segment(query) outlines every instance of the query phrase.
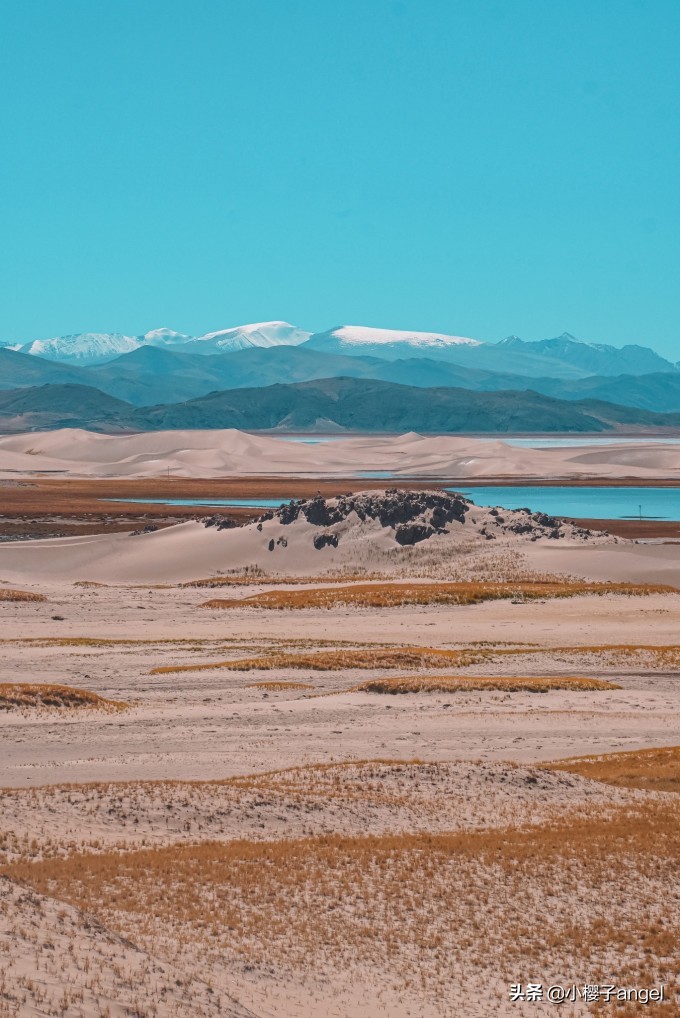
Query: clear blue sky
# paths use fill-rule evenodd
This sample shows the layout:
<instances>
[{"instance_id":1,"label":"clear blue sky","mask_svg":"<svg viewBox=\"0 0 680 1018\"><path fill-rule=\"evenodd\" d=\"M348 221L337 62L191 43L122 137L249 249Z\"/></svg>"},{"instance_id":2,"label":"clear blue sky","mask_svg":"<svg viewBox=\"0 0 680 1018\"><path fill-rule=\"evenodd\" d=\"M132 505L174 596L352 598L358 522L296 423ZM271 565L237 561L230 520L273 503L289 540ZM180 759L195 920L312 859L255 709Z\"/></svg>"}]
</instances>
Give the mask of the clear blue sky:
<instances>
[{"instance_id":1,"label":"clear blue sky","mask_svg":"<svg viewBox=\"0 0 680 1018\"><path fill-rule=\"evenodd\" d=\"M513 332L531 340L569 331L584 339L615 343L642 342L680 360L680 2L676 0L124 0L1 0L0 21L0 341L16 341L86 330L136 333L162 325L193 333L254 321L283 318L314 331L342 323L435 330L494 340Z\"/></svg>"}]
</instances>

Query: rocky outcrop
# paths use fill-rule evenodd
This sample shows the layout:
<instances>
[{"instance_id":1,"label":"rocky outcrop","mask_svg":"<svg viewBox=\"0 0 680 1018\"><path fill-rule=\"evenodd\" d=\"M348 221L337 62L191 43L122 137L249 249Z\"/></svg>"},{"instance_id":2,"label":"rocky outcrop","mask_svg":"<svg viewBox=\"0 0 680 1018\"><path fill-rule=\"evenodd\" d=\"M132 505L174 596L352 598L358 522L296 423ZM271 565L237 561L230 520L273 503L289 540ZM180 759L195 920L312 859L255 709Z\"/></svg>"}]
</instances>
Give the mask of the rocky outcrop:
<instances>
[{"instance_id":1,"label":"rocky outcrop","mask_svg":"<svg viewBox=\"0 0 680 1018\"><path fill-rule=\"evenodd\" d=\"M309 536L317 551L327 547L337 548L341 537L361 524L377 524L386 531L392 532L395 542L402 547L411 547L435 536L450 533L452 529L465 528L464 533L491 541L503 536L516 538L525 541L570 539L585 542L593 540L614 542L618 540L603 533L590 531L542 512L533 513L527 508L512 510L480 507L460 494L434 490L406 490L388 489L384 491L368 491L348 494L326 499L319 495L309 499L292 500L262 514L253 525L265 535L269 524L286 527L305 524L322 531ZM211 516L203 523L218 528L238 526L238 522L218 516ZM278 531L276 540L269 540L268 547L273 551L275 546L286 547L286 539Z\"/></svg>"},{"instance_id":2,"label":"rocky outcrop","mask_svg":"<svg viewBox=\"0 0 680 1018\"><path fill-rule=\"evenodd\" d=\"M396 527L395 534L395 539L397 543L403 546L410 546L425 540L438 531L432 526L421 524L403 524Z\"/></svg>"},{"instance_id":3,"label":"rocky outcrop","mask_svg":"<svg viewBox=\"0 0 680 1018\"><path fill-rule=\"evenodd\" d=\"M329 546L337 549L339 542L339 538L337 534L329 533L322 533L314 536L313 543L315 549L319 550Z\"/></svg>"},{"instance_id":4,"label":"rocky outcrop","mask_svg":"<svg viewBox=\"0 0 680 1018\"><path fill-rule=\"evenodd\" d=\"M266 513L261 519L266 520L276 519L284 525L289 525L301 517L314 526L329 527L344 521L354 512L360 521L378 520L383 527L395 528L428 515L434 530L443 530L446 524L455 521L462 523L471 503L461 496L433 491L403 491L389 489L384 492L370 492L344 495L333 499L325 499L320 495L311 499L292 501L271 512Z\"/></svg>"}]
</instances>

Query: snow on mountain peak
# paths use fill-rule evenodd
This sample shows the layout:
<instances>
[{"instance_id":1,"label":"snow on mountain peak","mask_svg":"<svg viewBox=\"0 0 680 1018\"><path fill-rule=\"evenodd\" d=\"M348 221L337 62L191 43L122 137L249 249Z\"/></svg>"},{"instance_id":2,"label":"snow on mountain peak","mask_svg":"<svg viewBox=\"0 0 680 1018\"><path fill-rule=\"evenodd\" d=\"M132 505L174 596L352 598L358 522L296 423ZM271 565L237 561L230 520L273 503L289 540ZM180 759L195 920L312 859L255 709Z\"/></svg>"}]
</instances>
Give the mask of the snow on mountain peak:
<instances>
[{"instance_id":1,"label":"snow on mountain peak","mask_svg":"<svg viewBox=\"0 0 680 1018\"><path fill-rule=\"evenodd\" d=\"M481 345L480 341L471 338L426 332L392 330L348 325L332 330L332 335L344 343L355 345L369 344L373 345L402 343L410 346L425 347L446 347L463 345L476 346Z\"/></svg>"},{"instance_id":2,"label":"snow on mountain peak","mask_svg":"<svg viewBox=\"0 0 680 1018\"><path fill-rule=\"evenodd\" d=\"M177 343L183 343L190 340L191 336L163 327L147 331L142 338L145 343L153 345L171 345Z\"/></svg>"},{"instance_id":3,"label":"snow on mountain peak","mask_svg":"<svg viewBox=\"0 0 680 1018\"><path fill-rule=\"evenodd\" d=\"M285 345L298 345L306 341L312 334L281 320L258 323L254 323L208 333L191 341L192 344L200 344L219 351L239 350L254 347L266 348Z\"/></svg>"},{"instance_id":4,"label":"snow on mountain peak","mask_svg":"<svg viewBox=\"0 0 680 1018\"><path fill-rule=\"evenodd\" d=\"M141 344L138 338L115 333L82 333L41 340L35 340L19 347L20 352L42 357L46 359L66 363L88 365L105 362L135 349Z\"/></svg>"}]
</instances>

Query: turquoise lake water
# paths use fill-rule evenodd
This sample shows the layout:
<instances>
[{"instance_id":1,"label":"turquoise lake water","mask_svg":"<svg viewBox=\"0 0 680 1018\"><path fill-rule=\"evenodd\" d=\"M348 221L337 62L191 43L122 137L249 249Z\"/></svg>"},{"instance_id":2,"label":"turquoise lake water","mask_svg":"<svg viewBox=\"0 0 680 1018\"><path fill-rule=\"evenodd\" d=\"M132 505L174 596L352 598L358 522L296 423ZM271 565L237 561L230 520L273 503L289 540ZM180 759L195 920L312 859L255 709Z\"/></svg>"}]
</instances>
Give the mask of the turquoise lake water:
<instances>
[{"instance_id":1,"label":"turquoise lake water","mask_svg":"<svg viewBox=\"0 0 680 1018\"><path fill-rule=\"evenodd\" d=\"M542 449L599 446L606 445L639 444L651 442L672 445L680 445L680 437L674 437L639 436L627 437L617 435L606 437L584 437L575 433L569 436L551 437L519 437L495 434L469 436L472 441L483 440L487 441L494 440L502 441L514 447ZM349 433L344 435L306 437L297 435L270 435L278 440L314 445L356 438L377 437L366 434ZM457 438L466 437L457 434Z\"/></svg>"},{"instance_id":2,"label":"turquoise lake water","mask_svg":"<svg viewBox=\"0 0 680 1018\"><path fill-rule=\"evenodd\" d=\"M105 499L101 501L110 502L124 502L130 504L138 504L180 506L221 507L273 508L277 508L289 499L269 499L263 498L255 500L251 499L161 499L147 498L145 499Z\"/></svg>"},{"instance_id":3,"label":"turquoise lake water","mask_svg":"<svg viewBox=\"0 0 680 1018\"><path fill-rule=\"evenodd\" d=\"M642 518L676 521L680 521L680 488L644 487L572 487L567 485L556 487L528 486L498 486L447 488L448 491L458 491L478 504L496 506L508 509L526 508L559 516L600 519ZM110 499L104 501L117 502L133 502L137 504L159 504L173 506L276 508L287 499L234 499Z\"/></svg>"},{"instance_id":4,"label":"turquoise lake water","mask_svg":"<svg viewBox=\"0 0 680 1018\"><path fill-rule=\"evenodd\" d=\"M451 491L457 490L480 505L491 505L510 509L527 508L559 516L600 519L611 519L642 518L676 521L680 520L680 488L644 487L576 487L566 486L554 487L532 486L486 486L476 487L447 488Z\"/></svg>"}]
</instances>

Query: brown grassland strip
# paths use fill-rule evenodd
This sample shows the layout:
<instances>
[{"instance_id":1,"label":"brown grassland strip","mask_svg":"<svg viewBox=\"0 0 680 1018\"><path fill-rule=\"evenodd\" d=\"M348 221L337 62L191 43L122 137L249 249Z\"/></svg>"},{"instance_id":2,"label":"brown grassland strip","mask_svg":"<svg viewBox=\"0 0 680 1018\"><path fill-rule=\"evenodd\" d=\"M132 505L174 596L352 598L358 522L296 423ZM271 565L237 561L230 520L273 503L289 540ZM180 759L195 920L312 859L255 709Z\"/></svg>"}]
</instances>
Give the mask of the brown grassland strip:
<instances>
[{"instance_id":1,"label":"brown grassland strip","mask_svg":"<svg viewBox=\"0 0 680 1018\"><path fill-rule=\"evenodd\" d=\"M262 647L294 647L305 648L319 646L318 640L304 638L292 638L270 637L260 635L252 640L236 637L203 638L198 637L142 639L83 637L79 636L67 637L15 637L0 638L0 644L34 646L49 648L80 648L119 647L124 648L178 647L189 650L202 650L208 648L219 650L223 648L236 649L250 649ZM355 640L322 640L322 645L328 647L355 647L359 646L378 647L386 645L377 643L365 643Z\"/></svg>"},{"instance_id":2,"label":"brown grassland strip","mask_svg":"<svg viewBox=\"0 0 680 1018\"><path fill-rule=\"evenodd\" d=\"M0 587L0 602L47 602L47 597L42 594L15 589Z\"/></svg>"},{"instance_id":3,"label":"brown grassland strip","mask_svg":"<svg viewBox=\"0 0 680 1018\"><path fill-rule=\"evenodd\" d=\"M584 777L620 787L680 793L680 746L673 746L571 758L546 765L548 769L573 773Z\"/></svg>"},{"instance_id":4,"label":"brown grassland strip","mask_svg":"<svg viewBox=\"0 0 680 1018\"><path fill-rule=\"evenodd\" d=\"M239 671L289 669L307 669L315 671L334 671L350 669L389 669L441 667L463 668L484 663L496 663L511 657L546 656L551 659L589 657L595 658L598 664L675 668L680 666L680 645L616 645L549 647L530 645L502 646L487 645L483 643L464 648L448 649L420 647L392 647L381 645L314 651L310 653L297 653L274 651L264 656L178 665L157 666L149 674L163 674L218 669Z\"/></svg>"},{"instance_id":5,"label":"brown grassland strip","mask_svg":"<svg viewBox=\"0 0 680 1018\"><path fill-rule=\"evenodd\" d=\"M290 681L264 681L248 684L245 688L256 688L269 691L302 690L307 690L315 688L312 684L302 682Z\"/></svg>"},{"instance_id":6,"label":"brown grassland strip","mask_svg":"<svg viewBox=\"0 0 680 1018\"><path fill-rule=\"evenodd\" d=\"M129 705L123 701L116 701L104 698L93 692L75 687L57 684L5 683L0 683L0 710L15 710L25 708L78 708L101 709L109 711L125 710Z\"/></svg>"},{"instance_id":7,"label":"brown grassland strip","mask_svg":"<svg viewBox=\"0 0 680 1018\"><path fill-rule=\"evenodd\" d=\"M253 571L197 579L192 581L187 581L179 584L179 588L213 588L250 585L286 585L290 586L309 585L317 585L323 581L348 583L363 582L373 580L388 579L387 575L377 573L359 572L344 573L338 572L328 575L300 576L291 576L267 574L262 570Z\"/></svg>"},{"instance_id":8,"label":"brown grassland strip","mask_svg":"<svg viewBox=\"0 0 680 1018\"><path fill-rule=\"evenodd\" d=\"M383 668L419 668L437 665L455 666L480 663L488 658L491 652L483 649L457 650L412 647L393 648L369 647L357 649L324 650L311 653L274 653L270 655L188 665L159 666L151 670L150 674L160 674L221 668L235 671L272 670L283 668L309 669L316 671L330 671L346 669Z\"/></svg>"},{"instance_id":9,"label":"brown grassland strip","mask_svg":"<svg viewBox=\"0 0 680 1018\"><path fill-rule=\"evenodd\" d=\"M353 837L337 835L272 842L245 841L171 846L125 853L77 854L67 859L13 864L4 871L27 885L90 912L123 935L157 944L192 944L215 962L284 967L286 971L332 968L341 973L361 963L371 965L377 979L397 973L426 993L451 993L463 974L515 983L523 973L535 980L648 987L664 983L674 1000L645 1008L645 1015L678 1018L680 1006L673 986L680 972L680 893L678 889L680 801L671 796L539 827L442 834L412 834ZM611 1012L629 1018L640 1013L636 1003Z\"/></svg>"},{"instance_id":10,"label":"brown grassland strip","mask_svg":"<svg viewBox=\"0 0 680 1018\"><path fill-rule=\"evenodd\" d=\"M328 587L299 590L280 590L268 591L242 598L225 599L219 598L208 600L201 607L222 608L249 607L271 609L331 608L340 605L375 608L394 607L409 605L470 605L492 600L507 599L531 600L574 597L584 595L604 595L639 596L678 593L678 589L669 585L655 584L564 582L463 582L360 584L349 587Z\"/></svg>"},{"instance_id":11,"label":"brown grassland strip","mask_svg":"<svg viewBox=\"0 0 680 1018\"><path fill-rule=\"evenodd\" d=\"M346 692L362 692L384 694L400 694L430 692L463 692L495 690L505 692L547 692L556 690L579 691L591 691L619 689L619 685L608 681L582 677L521 677L435 676L407 676L403 677L384 677L369 679L351 688Z\"/></svg>"}]
</instances>

